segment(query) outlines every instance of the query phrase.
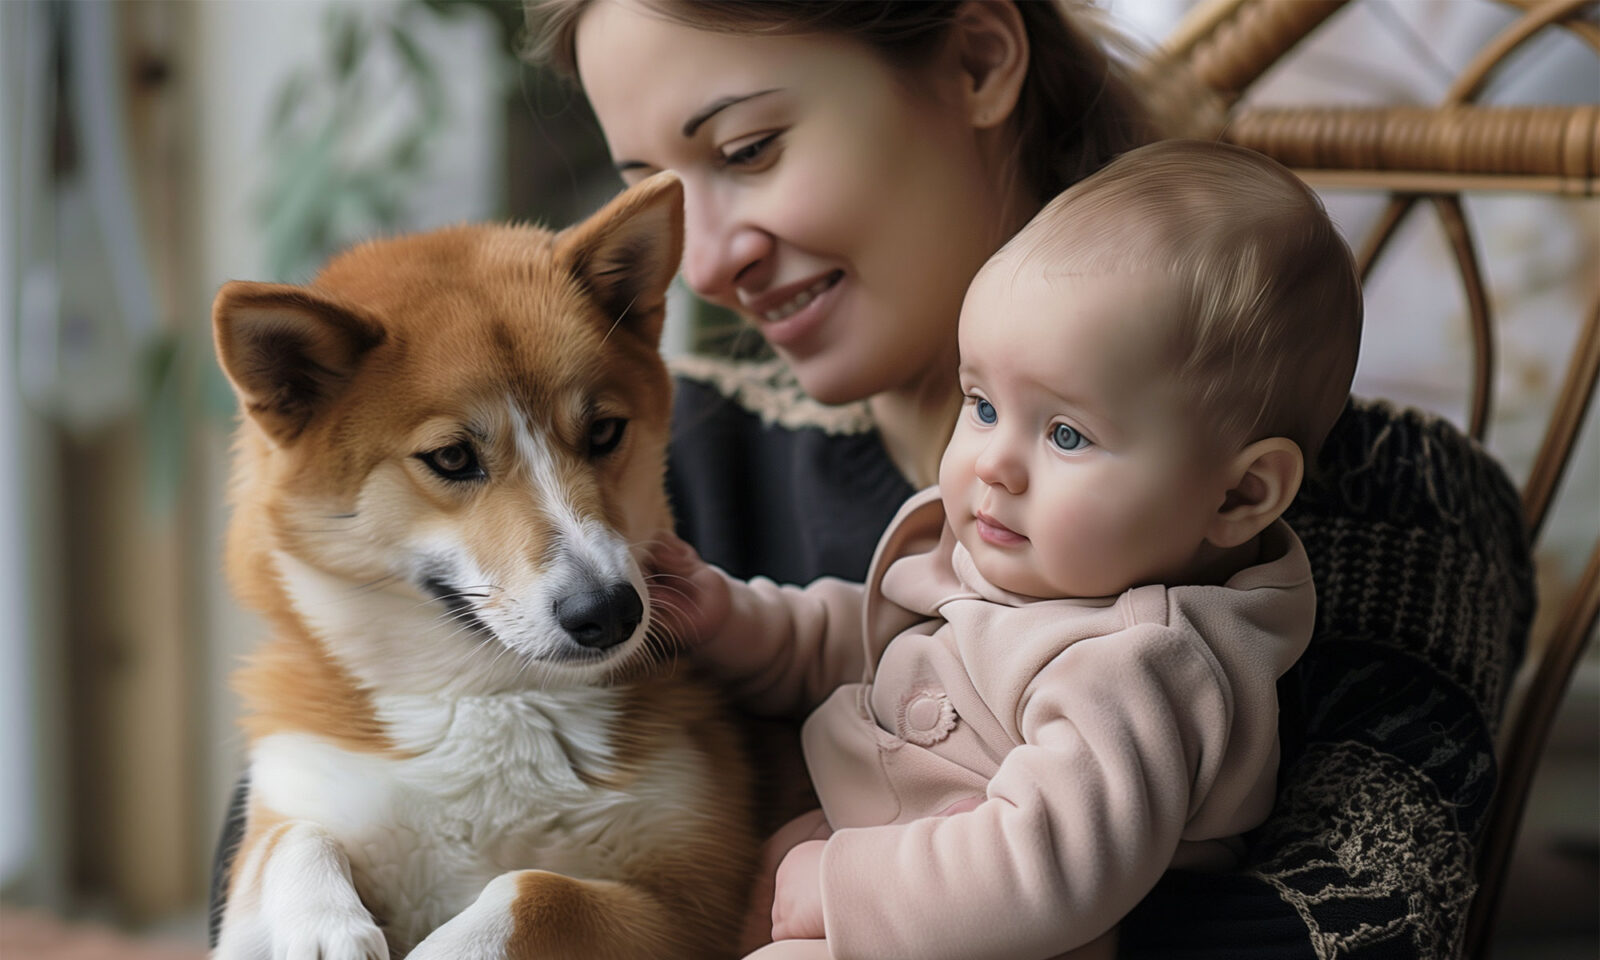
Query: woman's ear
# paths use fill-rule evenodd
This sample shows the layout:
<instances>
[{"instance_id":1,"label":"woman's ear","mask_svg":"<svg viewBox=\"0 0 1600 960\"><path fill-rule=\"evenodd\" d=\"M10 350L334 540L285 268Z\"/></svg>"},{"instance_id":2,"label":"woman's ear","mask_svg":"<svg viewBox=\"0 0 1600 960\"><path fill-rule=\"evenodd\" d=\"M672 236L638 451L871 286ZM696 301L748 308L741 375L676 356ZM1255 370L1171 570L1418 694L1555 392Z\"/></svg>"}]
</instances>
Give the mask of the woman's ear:
<instances>
[{"instance_id":1,"label":"woman's ear","mask_svg":"<svg viewBox=\"0 0 1600 960\"><path fill-rule=\"evenodd\" d=\"M1030 53L1028 37L1019 11L1012 0L969 0L958 9L953 26L953 40L963 75L965 106L969 121L980 130L1001 126L1014 113L1026 75Z\"/></svg>"},{"instance_id":2,"label":"woman's ear","mask_svg":"<svg viewBox=\"0 0 1600 960\"><path fill-rule=\"evenodd\" d=\"M1274 437L1252 443L1235 458L1230 469L1233 480L1222 505L1213 517L1207 531L1207 541L1217 547L1230 548L1247 542L1285 512L1298 491L1303 477L1304 457L1298 445L1285 437Z\"/></svg>"}]
</instances>

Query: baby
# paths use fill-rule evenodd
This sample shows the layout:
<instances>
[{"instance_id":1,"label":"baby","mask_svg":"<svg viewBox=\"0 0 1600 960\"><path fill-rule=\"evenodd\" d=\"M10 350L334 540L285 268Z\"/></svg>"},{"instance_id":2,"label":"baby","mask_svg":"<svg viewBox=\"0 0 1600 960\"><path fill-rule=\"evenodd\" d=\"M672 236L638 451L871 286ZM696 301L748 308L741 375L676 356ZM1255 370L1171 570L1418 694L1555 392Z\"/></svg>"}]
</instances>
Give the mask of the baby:
<instances>
[{"instance_id":1,"label":"baby","mask_svg":"<svg viewBox=\"0 0 1600 960\"><path fill-rule=\"evenodd\" d=\"M1169 869L1226 867L1272 806L1278 759L1276 682L1308 645L1315 603L1307 555L1281 517L1346 399L1360 341L1361 299L1349 252L1312 192L1279 164L1242 148L1174 140L1134 150L1055 199L981 269L966 295L960 322L962 411L942 461L938 485L906 502L881 539L864 586L826 579L802 588L730 580L679 543L659 549L655 565L683 592L673 602L692 650L750 706L772 713L808 711L803 748L823 810L780 831L771 944L758 957L1042 959L1091 942L1111 929Z\"/></svg>"}]
</instances>

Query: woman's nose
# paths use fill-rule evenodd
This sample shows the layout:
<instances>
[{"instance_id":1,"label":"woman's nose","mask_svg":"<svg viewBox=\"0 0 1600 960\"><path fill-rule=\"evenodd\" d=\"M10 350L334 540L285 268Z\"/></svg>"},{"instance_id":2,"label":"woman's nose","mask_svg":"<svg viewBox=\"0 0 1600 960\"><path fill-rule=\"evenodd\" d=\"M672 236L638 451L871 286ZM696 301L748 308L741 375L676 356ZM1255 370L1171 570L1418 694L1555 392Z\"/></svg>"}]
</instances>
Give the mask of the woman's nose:
<instances>
[{"instance_id":1,"label":"woman's nose","mask_svg":"<svg viewBox=\"0 0 1600 960\"><path fill-rule=\"evenodd\" d=\"M996 433L988 441L974 462L974 472L981 481L989 485L1001 487L1011 494L1021 494L1027 489L1027 474L1025 460L1013 443L1000 433Z\"/></svg>"},{"instance_id":2,"label":"woman's nose","mask_svg":"<svg viewBox=\"0 0 1600 960\"><path fill-rule=\"evenodd\" d=\"M730 306L737 306L736 291L743 287L757 290L770 279L763 275L770 270L773 239L770 234L745 220L728 198L717 196L712 190L695 190L685 183L685 250L682 278L696 293L708 300Z\"/></svg>"}]
</instances>

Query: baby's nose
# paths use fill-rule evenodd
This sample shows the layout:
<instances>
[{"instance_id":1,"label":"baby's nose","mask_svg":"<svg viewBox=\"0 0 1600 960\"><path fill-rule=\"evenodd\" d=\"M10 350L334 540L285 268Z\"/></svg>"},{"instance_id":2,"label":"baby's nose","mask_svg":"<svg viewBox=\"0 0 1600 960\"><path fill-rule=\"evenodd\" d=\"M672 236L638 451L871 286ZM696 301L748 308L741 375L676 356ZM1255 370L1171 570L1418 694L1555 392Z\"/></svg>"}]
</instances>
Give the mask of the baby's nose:
<instances>
[{"instance_id":1,"label":"baby's nose","mask_svg":"<svg viewBox=\"0 0 1600 960\"><path fill-rule=\"evenodd\" d=\"M1008 443L997 441L987 444L975 463L975 470L980 480L992 486L998 486L1014 494L1022 493L1027 487L1027 474L1024 461Z\"/></svg>"}]
</instances>

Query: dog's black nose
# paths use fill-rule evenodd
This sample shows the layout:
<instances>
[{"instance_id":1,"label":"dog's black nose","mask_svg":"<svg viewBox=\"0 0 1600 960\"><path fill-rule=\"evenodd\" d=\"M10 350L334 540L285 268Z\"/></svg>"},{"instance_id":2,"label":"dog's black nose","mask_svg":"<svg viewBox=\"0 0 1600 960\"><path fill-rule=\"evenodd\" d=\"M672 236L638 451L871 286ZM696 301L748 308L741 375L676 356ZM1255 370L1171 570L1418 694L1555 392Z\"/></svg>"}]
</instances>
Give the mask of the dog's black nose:
<instances>
[{"instance_id":1,"label":"dog's black nose","mask_svg":"<svg viewBox=\"0 0 1600 960\"><path fill-rule=\"evenodd\" d=\"M601 650L617 645L630 637L642 619L643 605L639 595L629 583L621 582L602 589L572 594L556 602L555 609L556 617L562 628L580 645Z\"/></svg>"}]
</instances>

